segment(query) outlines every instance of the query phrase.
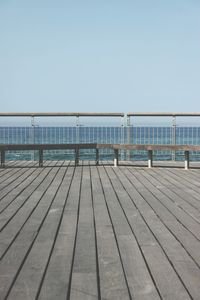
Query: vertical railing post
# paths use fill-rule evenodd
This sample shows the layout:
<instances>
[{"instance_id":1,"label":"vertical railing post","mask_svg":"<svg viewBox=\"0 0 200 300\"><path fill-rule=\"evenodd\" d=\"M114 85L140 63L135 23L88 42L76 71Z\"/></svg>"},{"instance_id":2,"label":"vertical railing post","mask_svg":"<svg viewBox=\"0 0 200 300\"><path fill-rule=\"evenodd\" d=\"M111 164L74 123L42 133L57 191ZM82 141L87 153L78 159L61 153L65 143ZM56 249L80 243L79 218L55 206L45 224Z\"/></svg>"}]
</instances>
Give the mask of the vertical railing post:
<instances>
[{"instance_id":1,"label":"vertical railing post","mask_svg":"<svg viewBox=\"0 0 200 300\"><path fill-rule=\"evenodd\" d=\"M151 168L152 168L153 164L153 151L152 150L148 150L148 167Z\"/></svg>"},{"instance_id":2,"label":"vertical railing post","mask_svg":"<svg viewBox=\"0 0 200 300\"><path fill-rule=\"evenodd\" d=\"M43 165L43 149L39 149L39 166L42 167Z\"/></svg>"},{"instance_id":3,"label":"vertical railing post","mask_svg":"<svg viewBox=\"0 0 200 300\"><path fill-rule=\"evenodd\" d=\"M118 165L118 149L114 149L114 167L117 167Z\"/></svg>"},{"instance_id":4,"label":"vertical railing post","mask_svg":"<svg viewBox=\"0 0 200 300\"><path fill-rule=\"evenodd\" d=\"M185 169L189 169L189 151L185 151Z\"/></svg>"},{"instance_id":5,"label":"vertical railing post","mask_svg":"<svg viewBox=\"0 0 200 300\"><path fill-rule=\"evenodd\" d=\"M79 116L76 116L76 143L80 143L79 129Z\"/></svg>"},{"instance_id":6,"label":"vertical railing post","mask_svg":"<svg viewBox=\"0 0 200 300\"><path fill-rule=\"evenodd\" d=\"M35 127L34 116L31 116L31 143L34 144L35 144ZM31 154L31 160L33 160L34 162L35 158L35 151L33 150Z\"/></svg>"},{"instance_id":7,"label":"vertical railing post","mask_svg":"<svg viewBox=\"0 0 200 300\"><path fill-rule=\"evenodd\" d=\"M77 114L76 119L76 144L80 143L80 139L79 124L79 117ZM79 163L79 150L77 147L75 150L75 165L78 165Z\"/></svg>"},{"instance_id":8,"label":"vertical railing post","mask_svg":"<svg viewBox=\"0 0 200 300\"><path fill-rule=\"evenodd\" d=\"M120 144L124 144L125 143L124 128L125 123L124 122L124 117L121 117L121 139ZM125 154L124 156L125 153L123 149L121 152L121 160L124 160L125 158Z\"/></svg>"},{"instance_id":9,"label":"vertical railing post","mask_svg":"<svg viewBox=\"0 0 200 300\"><path fill-rule=\"evenodd\" d=\"M99 165L99 150L100 149L96 148L96 165Z\"/></svg>"},{"instance_id":10,"label":"vertical railing post","mask_svg":"<svg viewBox=\"0 0 200 300\"><path fill-rule=\"evenodd\" d=\"M172 123L172 144L175 145L176 145L176 116L173 116ZM172 151L172 160L175 161L176 159L176 151Z\"/></svg>"},{"instance_id":11,"label":"vertical railing post","mask_svg":"<svg viewBox=\"0 0 200 300\"><path fill-rule=\"evenodd\" d=\"M131 138L131 127L130 116L127 116L127 124L126 122L127 126L127 144L131 144L132 143ZM126 151L127 155L127 160L130 160L130 154L131 154L130 150L128 150Z\"/></svg>"},{"instance_id":12,"label":"vertical railing post","mask_svg":"<svg viewBox=\"0 0 200 300\"><path fill-rule=\"evenodd\" d=\"M1 150L1 167L4 167L5 165L5 150Z\"/></svg>"},{"instance_id":13,"label":"vertical railing post","mask_svg":"<svg viewBox=\"0 0 200 300\"><path fill-rule=\"evenodd\" d=\"M79 149L77 146L75 149L75 165L76 167L79 163Z\"/></svg>"}]
</instances>

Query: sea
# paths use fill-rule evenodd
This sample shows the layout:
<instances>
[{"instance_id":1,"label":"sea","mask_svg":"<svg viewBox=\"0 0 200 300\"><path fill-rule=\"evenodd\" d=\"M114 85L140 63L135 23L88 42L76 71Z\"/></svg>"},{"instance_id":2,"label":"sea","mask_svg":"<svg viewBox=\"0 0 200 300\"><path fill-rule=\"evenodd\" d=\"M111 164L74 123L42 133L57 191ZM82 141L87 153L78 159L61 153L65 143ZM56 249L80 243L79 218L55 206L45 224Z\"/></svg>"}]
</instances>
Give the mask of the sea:
<instances>
[{"instance_id":1,"label":"sea","mask_svg":"<svg viewBox=\"0 0 200 300\"><path fill-rule=\"evenodd\" d=\"M128 143L139 144L177 144L200 145L200 127L196 126L175 126L119 126L0 126L0 144L26 144L33 143L37 144L54 143L109 143L124 144ZM74 160L74 150L52 150L44 152L44 159L49 160ZM38 160L38 155L37 151L10 151L6 153L6 160ZM184 153L181 150L175 153L171 151L154 151L154 160L183 160ZM128 151L128 153L122 150L120 154L120 160L147 160L147 153L144 151ZM80 159L86 160L95 160L95 151L91 149L80 151ZM102 149L100 153L100 160L108 160L113 159L113 151L108 149ZM191 160L200 160L200 153L196 152L191 152Z\"/></svg>"}]
</instances>

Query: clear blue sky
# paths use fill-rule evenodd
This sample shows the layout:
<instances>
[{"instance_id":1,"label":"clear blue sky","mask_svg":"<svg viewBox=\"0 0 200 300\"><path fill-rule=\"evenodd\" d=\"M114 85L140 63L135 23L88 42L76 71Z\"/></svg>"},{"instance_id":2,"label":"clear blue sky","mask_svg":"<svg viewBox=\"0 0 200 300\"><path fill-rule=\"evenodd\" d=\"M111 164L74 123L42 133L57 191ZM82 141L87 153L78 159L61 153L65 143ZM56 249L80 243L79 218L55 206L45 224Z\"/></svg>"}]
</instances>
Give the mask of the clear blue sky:
<instances>
[{"instance_id":1,"label":"clear blue sky","mask_svg":"<svg viewBox=\"0 0 200 300\"><path fill-rule=\"evenodd\" d=\"M91 112L172 111L192 112L200 111L200 0L194 0L94 0L0 0L0 111L33 111L38 112L42 111Z\"/></svg>"}]
</instances>

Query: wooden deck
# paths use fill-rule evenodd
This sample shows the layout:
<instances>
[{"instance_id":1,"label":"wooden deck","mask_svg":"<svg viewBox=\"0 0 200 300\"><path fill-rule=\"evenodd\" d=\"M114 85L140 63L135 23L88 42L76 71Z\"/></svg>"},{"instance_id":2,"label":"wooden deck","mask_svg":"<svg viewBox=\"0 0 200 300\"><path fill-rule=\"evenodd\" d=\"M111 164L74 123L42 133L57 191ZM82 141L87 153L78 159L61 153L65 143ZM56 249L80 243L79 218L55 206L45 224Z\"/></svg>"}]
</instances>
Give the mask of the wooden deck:
<instances>
[{"instance_id":1,"label":"wooden deck","mask_svg":"<svg viewBox=\"0 0 200 300\"><path fill-rule=\"evenodd\" d=\"M200 299L200 169L164 168L156 167L151 170L140 164L133 167L131 163L115 168L110 164L96 166L90 161L76 167L70 162L53 162L49 161L41 168L36 167L33 162L10 162L5 169L0 170L0 299L17 299L21 300L32 299L71 300L98 299L124 300L128 299L145 300L169 299L173 300Z\"/></svg>"}]
</instances>

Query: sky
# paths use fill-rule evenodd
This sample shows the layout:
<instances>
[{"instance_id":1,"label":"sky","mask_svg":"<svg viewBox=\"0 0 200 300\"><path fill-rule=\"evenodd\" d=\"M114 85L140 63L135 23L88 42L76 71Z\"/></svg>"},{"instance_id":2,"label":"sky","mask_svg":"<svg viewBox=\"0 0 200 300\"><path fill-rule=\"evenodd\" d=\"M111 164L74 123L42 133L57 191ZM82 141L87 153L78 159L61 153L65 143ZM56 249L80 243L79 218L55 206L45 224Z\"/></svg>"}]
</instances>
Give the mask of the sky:
<instances>
[{"instance_id":1,"label":"sky","mask_svg":"<svg viewBox=\"0 0 200 300\"><path fill-rule=\"evenodd\" d=\"M0 112L155 112L200 112L200 0L194 0L69 0L0 0Z\"/></svg>"}]
</instances>

